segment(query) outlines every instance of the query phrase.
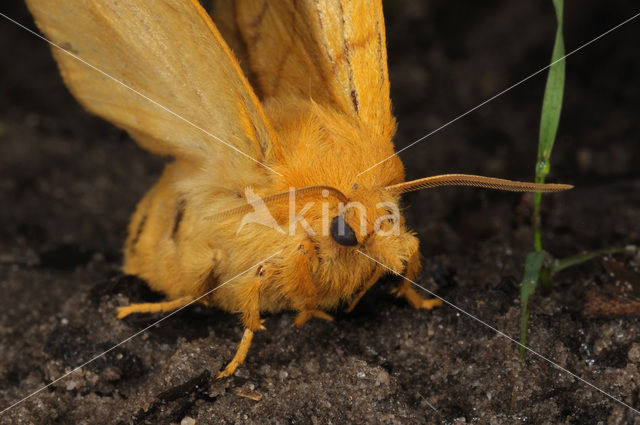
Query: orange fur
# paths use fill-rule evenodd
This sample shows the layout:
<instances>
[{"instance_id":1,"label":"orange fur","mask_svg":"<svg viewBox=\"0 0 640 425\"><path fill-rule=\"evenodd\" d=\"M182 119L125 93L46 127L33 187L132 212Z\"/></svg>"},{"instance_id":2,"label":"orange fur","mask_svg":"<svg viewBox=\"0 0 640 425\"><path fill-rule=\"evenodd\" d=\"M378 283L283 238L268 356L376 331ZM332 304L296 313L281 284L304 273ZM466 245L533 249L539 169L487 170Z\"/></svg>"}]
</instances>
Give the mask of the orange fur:
<instances>
[{"instance_id":1,"label":"orange fur","mask_svg":"<svg viewBox=\"0 0 640 425\"><path fill-rule=\"evenodd\" d=\"M124 271L144 278L152 288L165 294L168 301L158 305L134 305L121 308L119 318L135 312L165 311L207 294L199 302L240 315L246 331L236 356L220 376L230 376L246 356L254 331L263 329L259 313L297 310L296 325L300 326L312 317L332 319L326 312L348 302L352 307L380 276L382 269L357 249L413 280L420 270L418 240L399 216L397 233L378 234L374 227L381 217L383 229L392 226L379 202L398 204L400 193L384 187L404 182L404 167L396 155L360 177L358 173L392 155L395 124L391 109L381 0L305 0L220 0L215 18L243 63L239 63L218 30L197 0L152 0L111 1L26 0L39 26L54 43L67 46L77 55L115 79L111 79L55 48L54 54L68 88L88 110L127 130L142 147L174 158L157 183L140 202L132 218L126 243ZM250 222L239 231L240 217L215 214L247 204L245 187L263 196L316 185L331 186L359 205L345 210L344 219L355 232L357 247L340 245L326 233L325 213L334 218L342 213L337 199L313 195L296 204L296 214L310 201L315 201L304 216L315 235L298 225L291 234ZM438 303L422 299L404 280L397 292L417 308L431 308ZM288 228L288 203L274 203L270 211L281 226ZM238 277L241 272L274 252L278 254ZM257 96L242 69L255 84Z\"/></svg>"}]
</instances>

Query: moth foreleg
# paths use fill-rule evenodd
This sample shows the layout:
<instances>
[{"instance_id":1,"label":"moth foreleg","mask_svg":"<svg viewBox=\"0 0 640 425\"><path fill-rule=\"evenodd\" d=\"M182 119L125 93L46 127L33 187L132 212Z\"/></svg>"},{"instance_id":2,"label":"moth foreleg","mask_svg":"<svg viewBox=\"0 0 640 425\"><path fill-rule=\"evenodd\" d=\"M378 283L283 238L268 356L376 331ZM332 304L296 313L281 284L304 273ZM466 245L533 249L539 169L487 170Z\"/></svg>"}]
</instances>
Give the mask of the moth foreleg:
<instances>
[{"instance_id":1,"label":"moth foreleg","mask_svg":"<svg viewBox=\"0 0 640 425\"><path fill-rule=\"evenodd\" d=\"M288 263L289 264L285 278L290 281L293 285L287 285L285 296L292 301L293 307L299 312L294 321L295 326L300 327L306 323L310 318L314 317L332 321L333 317L325 312L318 309L317 289L313 281L312 270L315 257L315 249L311 241L307 240L301 242L297 249L292 255Z\"/></svg>"},{"instance_id":2,"label":"moth foreleg","mask_svg":"<svg viewBox=\"0 0 640 425\"><path fill-rule=\"evenodd\" d=\"M253 331L245 327L244 331L243 336L239 345L233 358L225 368L224 370L217 375L216 379L218 379L232 375L235 371L244 361L250 347L253 336Z\"/></svg>"},{"instance_id":3,"label":"moth foreleg","mask_svg":"<svg viewBox=\"0 0 640 425\"><path fill-rule=\"evenodd\" d=\"M420 253L417 248L409 258L404 275L407 278L403 278L392 292L398 297L404 297L414 309L431 309L442 305L442 300L437 298L429 299L423 297L413 288L412 283L418 275L421 269L420 258Z\"/></svg>"},{"instance_id":4,"label":"moth foreleg","mask_svg":"<svg viewBox=\"0 0 640 425\"><path fill-rule=\"evenodd\" d=\"M262 324L260 317L259 293L263 282L262 276L264 272L263 266L259 266L257 274L259 275L249 284L247 286L241 297L243 301L241 307L242 321L245 328L254 331L267 329Z\"/></svg>"},{"instance_id":5,"label":"moth foreleg","mask_svg":"<svg viewBox=\"0 0 640 425\"><path fill-rule=\"evenodd\" d=\"M382 267L377 266L374 270L373 274L371 276L367 281L364 286L360 289L353 299L350 304L345 310L345 312L349 313L353 311L353 310L364 295L380 278L384 271Z\"/></svg>"},{"instance_id":6,"label":"moth foreleg","mask_svg":"<svg viewBox=\"0 0 640 425\"><path fill-rule=\"evenodd\" d=\"M239 366L244 362L252 341L254 331L265 329L260 318L259 303L259 293L262 285L265 272L265 266L260 265L256 272L256 277L249 283L245 285L241 296L242 302L240 307L244 329L243 336L239 345L233 358L227 365L223 371L218 374L217 379L232 375Z\"/></svg>"}]
</instances>

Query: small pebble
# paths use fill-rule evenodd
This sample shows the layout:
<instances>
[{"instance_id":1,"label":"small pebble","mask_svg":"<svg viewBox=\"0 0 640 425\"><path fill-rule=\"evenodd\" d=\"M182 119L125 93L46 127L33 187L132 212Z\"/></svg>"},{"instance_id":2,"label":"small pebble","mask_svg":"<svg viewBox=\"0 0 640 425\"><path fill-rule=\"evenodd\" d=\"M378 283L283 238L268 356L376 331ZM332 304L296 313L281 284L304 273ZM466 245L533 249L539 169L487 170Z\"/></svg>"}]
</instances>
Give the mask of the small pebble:
<instances>
[{"instance_id":1,"label":"small pebble","mask_svg":"<svg viewBox=\"0 0 640 425\"><path fill-rule=\"evenodd\" d=\"M195 425L196 423L195 419L194 419L190 417L185 417L181 420L180 425Z\"/></svg>"},{"instance_id":2,"label":"small pebble","mask_svg":"<svg viewBox=\"0 0 640 425\"><path fill-rule=\"evenodd\" d=\"M389 383L389 374L384 370L380 370L382 371L379 371L376 377L376 385L385 385Z\"/></svg>"},{"instance_id":3,"label":"small pebble","mask_svg":"<svg viewBox=\"0 0 640 425\"><path fill-rule=\"evenodd\" d=\"M260 368L259 370L262 375L268 376L272 375L272 370L269 364L263 364Z\"/></svg>"},{"instance_id":4,"label":"small pebble","mask_svg":"<svg viewBox=\"0 0 640 425\"><path fill-rule=\"evenodd\" d=\"M640 363L640 343L633 343L631 347L628 352L628 359L633 362L636 363Z\"/></svg>"}]
</instances>

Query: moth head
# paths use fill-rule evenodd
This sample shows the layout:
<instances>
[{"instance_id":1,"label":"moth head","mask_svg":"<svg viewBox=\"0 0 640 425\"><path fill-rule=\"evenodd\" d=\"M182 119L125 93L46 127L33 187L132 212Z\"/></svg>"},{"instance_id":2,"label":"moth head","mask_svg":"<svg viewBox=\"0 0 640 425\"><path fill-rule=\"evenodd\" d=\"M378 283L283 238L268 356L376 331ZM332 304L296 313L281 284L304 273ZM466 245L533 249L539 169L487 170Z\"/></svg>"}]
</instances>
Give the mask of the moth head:
<instances>
[{"instance_id":1,"label":"moth head","mask_svg":"<svg viewBox=\"0 0 640 425\"><path fill-rule=\"evenodd\" d=\"M330 219L329 235L334 243L346 247L355 247L366 243L377 234L399 233L403 231L404 220L401 214L399 204L399 194L391 193L382 188L375 188L359 187L356 183L349 192L348 201L338 205Z\"/></svg>"}]
</instances>

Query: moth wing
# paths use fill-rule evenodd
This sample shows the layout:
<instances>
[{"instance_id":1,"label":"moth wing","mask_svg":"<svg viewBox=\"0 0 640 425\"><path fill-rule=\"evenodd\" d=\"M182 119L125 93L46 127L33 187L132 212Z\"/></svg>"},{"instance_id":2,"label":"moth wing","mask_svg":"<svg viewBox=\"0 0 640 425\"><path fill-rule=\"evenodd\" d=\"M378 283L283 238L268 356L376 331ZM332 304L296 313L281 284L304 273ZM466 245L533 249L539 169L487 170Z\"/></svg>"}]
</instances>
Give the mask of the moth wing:
<instances>
[{"instance_id":1,"label":"moth wing","mask_svg":"<svg viewBox=\"0 0 640 425\"><path fill-rule=\"evenodd\" d=\"M247 47L240 32L236 19L236 0L212 0L211 11L211 16L217 28L227 44L233 52L239 63L245 75L256 90L255 83L249 65ZM257 94L260 95L259 91Z\"/></svg>"},{"instance_id":2,"label":"moth wing","mask_svg":"<svg viewBox=\"0 0 640 425\"><path fill-rule=\"evenodd\" d=\"M277 142L258 100L233 55L209 17L196 0L144 0L112 1L26 0L38 26L52 42L64 49L52 49L64 80L72 93L87 110L128 131L141 146L157 154L213 162L228 169L235 167L238 174L248 167L260 167L255 161L268 161L277 151Z\"/></svg>"},{"instance_id":3,"label":"moth wing","mask_svg":"<svg viewBox=\"0 0 640 425\"><path fill-rule=\"evenodd\" d=\"M213 18L231 30L225 33L239 49L245 51L250 70L255 79L256 90L262 98L296 96L312 99L316 102L333 105L342 112L353 115L372 128L386 134L393 131L394 121L391 114L384 20L381 0L277 0L214 0Z\"/></svg>"}]
</instances>

